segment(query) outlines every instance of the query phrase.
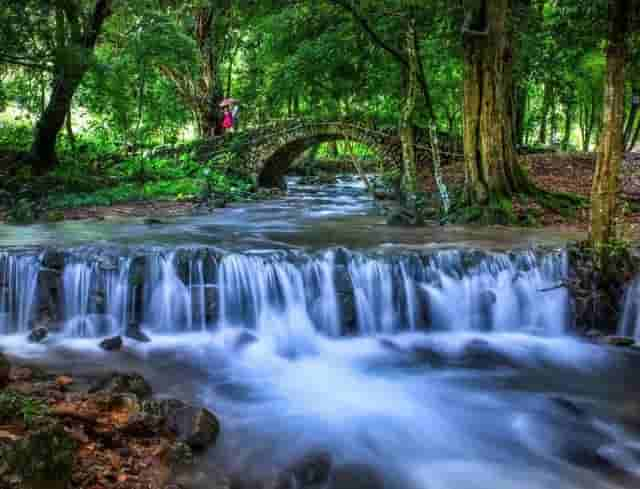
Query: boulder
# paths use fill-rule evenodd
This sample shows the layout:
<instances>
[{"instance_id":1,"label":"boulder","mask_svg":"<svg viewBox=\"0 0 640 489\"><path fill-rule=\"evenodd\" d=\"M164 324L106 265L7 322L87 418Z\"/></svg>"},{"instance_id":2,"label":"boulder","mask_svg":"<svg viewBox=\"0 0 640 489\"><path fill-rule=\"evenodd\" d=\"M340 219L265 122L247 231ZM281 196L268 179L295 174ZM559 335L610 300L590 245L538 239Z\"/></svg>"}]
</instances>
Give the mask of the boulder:
<instances>
[{"instance_id":1,"label":"boulder","mask_svg":"<svg viewBox=\"0 0 640 489\"><path fill-rule=\"evenodd\" d=\"M108 338L100 342L100 347L107 351L117 351L121 349L123 345L122 337L117 336L112 338Z\"/></svg>"},{"instance_id":2,"label":"boulder","mask_svg":"<svg viewBox=\"0 0 640 489\"><path fill-rule=\"evenodd\" d=\"M167 417L167 425L177 436L180 441L182 441L192 449L197 451L206 449L214 444L220 432L220 425L218 420L214 414L204 408L198 408L184 403L180 408L174 404Z\"/></svg>"},{"instance_id":3,"label":"boulder","mask_svg":"<svg viewBox=\"0 0 640 489\"><path fill-rule=\"evenodd\" d=\"M140 375L136 373L124 373L112 372L94 382L89 389L90 393L120 394L129 393L134 394L142 399L150 397L152 393L152 389L145 379Z\"/></svg>"},{"instance_id":4,"label":"boulder","mask_svg":"<svg viewBox=\"0 0 640 489\"><path fill-rule=\"evenodd\" d=\"M48 328L41 326L33 329L28 337L28 341L32 343L41 343L47 338L48 334Z\"/></svg>"},{"instance_id":5,"label":"boulder","mask_svg":"<svg viewBox=\"0 0 640 489\"><path fill-rule=\"evenodd\" d=\"M151 339L140 329L139 325L135 324L130 324L127 328L125 334L126 337L138 342L145 343L151 342Z\"/></svg>"},{"instance_id":6,"label":"boulder","mask_svg":"<svg viewBox=\"0 0 640 489\"><path fill-rule=\"evenodd\" d=\"M243 330L233 339L231 347L232 350L237 352L243 350L251 344L255 343L258 339L255 335L249 332L250 331Z\"/></svg>"},{"instance_id":7,"label":"boulder","mask_svg":"<svg viewBox=\"0 0 640 489\"><path fill-rule=\"evenodd\" d=\"M283 471L278 477L276 484L276 489L312 489L324 487L330 481L332 465L332 460L330 454L324 452L310 453L299 460L294 462Z\"/></svg>"},{"instance_id":8,"label":"boulder","mask_svg":"<svg viewBox=\"0 0 640 489\"><path fill-rule=\"evenodd\" d=\"M635 340L631 337L619 336L607 336L602 339L604 343L612 346L621 347L626 347L631 346L635 344Z\"/></svg>"},{"instance_id":9,"label":"boulder","mask_svg":"<svg viewBox=\"0 0 640 489\"><path fill-rule=\"evenodd\" d=\"M11 366L10 363L4 354L0 353L0 388L4 387L9 383Z\"/></svg>"},{"instance_id":10,"label":"boulder","mask_svg":"<svg viewBox=\"0 0 640 489\"><path fill-rule=\"evenodd\" d=\"M493 348L488 341L480 339L473 339L464 348L460 356L455 363L456 365L464 368L479 369L486 369L506 367L516 367L515 362L507 355Z\"/></svg>"},{"instance_id":11,"label":"boulder","mask_svg":"<svg viewBox=\"0 0 640 489\"><path fill-rule=\"evenodd\" d=\"M143 411L153 417L164 419L166 428L175 434L178 440L194 450L203 450L214 444L220 432L220 425L216 416L205 408L198 408L176 399L146 401L143 405Z\"/></svg>"}]
</instances>

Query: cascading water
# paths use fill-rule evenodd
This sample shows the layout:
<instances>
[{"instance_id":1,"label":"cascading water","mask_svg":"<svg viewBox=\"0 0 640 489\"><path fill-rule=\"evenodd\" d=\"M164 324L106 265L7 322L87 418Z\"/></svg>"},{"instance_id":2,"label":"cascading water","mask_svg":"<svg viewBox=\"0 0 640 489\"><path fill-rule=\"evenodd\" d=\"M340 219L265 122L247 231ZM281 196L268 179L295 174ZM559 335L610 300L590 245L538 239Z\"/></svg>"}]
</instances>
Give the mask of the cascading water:
<instances>
[{"instance_id":1,"label":"cascading water","mask_svg":"<svg viewBox=\"0 0 640 489\"><path fill-rule=\"evenodd\" d=\"M0 252L0 334L23 333L28 331L36 303L39 271L41 267L41 259L39 255L29 254L11 255L5 252Z\"/></svg>"},{"instance_id":2,"label":"cascading water","mask_svg":"<svg viewBox=\"0 0 640 489\"><path fill-rule=\"evenodd\" d=\"M627 289L625 293L624 304L623 310L618 329L618 333L623 336L632 337L636 339L640 339L640 278L636 278L633 282Z\"/></svg>"},{"instance_id":3,"label":"cascading water","mask_svg":"<svg viewBox=\"0 0 640 489\"><path fill-rule=\"evenodd\" d=\"M390 334L402 331L432 330L473 331L528 331L551 335L562 334L570 320L567 291L560 286L567 273L566 257L560 253L535 254L531 252L510 255L469 251L443 250L427 254L409 253L392 256L335 249L316 254L277 252L262 254L224 254L208 249L152 250L131 250L120 255L95 249L65 252L60 282L64 331L69 336L92 337L117 334L135 320L151 332L168 334L211 330L219 327L255 329L258 334L272 338L283 351L291 350L296 343L310 349L316 332L326 336ZM26 331L37 290L37 256L14 256L4 253L3 262L4 291L1 302L4 320L3 331Z\"/></svg>"}]
</instances>

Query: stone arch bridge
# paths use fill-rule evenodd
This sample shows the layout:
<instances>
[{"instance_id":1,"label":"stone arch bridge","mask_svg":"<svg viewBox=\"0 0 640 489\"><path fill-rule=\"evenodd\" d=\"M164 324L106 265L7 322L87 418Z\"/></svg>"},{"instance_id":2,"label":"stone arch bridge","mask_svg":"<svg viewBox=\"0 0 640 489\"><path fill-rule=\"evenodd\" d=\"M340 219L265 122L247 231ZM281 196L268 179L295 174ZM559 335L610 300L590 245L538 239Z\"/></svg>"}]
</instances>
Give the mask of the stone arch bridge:
<instances>
[{"instance_id":1,"label":"stone arch bridge","mask_svg":"<svg viewBox=\"0 0 640 489\"><path fill-rule=\"evenodd\" d=\"M283 187L285 176L291 164L308 149L319 144L334 141L347 140L360 143L372 149L384 167L400 166L402 161L402 150L396 127L380 129L346 121L325 121L296 119L269 123L262 126L223 136L200 141L192 148L196 159L203 162L222 157L232 157L235 165L240 165L254 177L257 184L262 187ZM418 134L416 149L418 161L430 161L432 157L431 146L424 134Z\"/></svg>"}]
</instances>

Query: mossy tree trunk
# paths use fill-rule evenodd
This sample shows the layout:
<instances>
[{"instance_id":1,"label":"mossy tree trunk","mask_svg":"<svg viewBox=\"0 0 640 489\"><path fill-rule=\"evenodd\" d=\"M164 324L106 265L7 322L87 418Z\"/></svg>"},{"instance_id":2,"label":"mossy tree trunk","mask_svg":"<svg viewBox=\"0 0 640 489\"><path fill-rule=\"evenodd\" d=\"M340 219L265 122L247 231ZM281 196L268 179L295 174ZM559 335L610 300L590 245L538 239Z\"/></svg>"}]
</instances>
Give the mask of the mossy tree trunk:
<instances>
[{"instance_id":1,"label":"mossy tree trunk","mask_svg":"<svg viewBox=\"0 0 640 489\"><path fill-rule=\"evenodd\" d=\"M609 16L609 30L606 51L607 62L601 137L592 188L591 229L591 239L596 250L602 250L615 236L616 196L618 188L618 174L619 164L624 155L624 129L625 71L628 51L627 38L630 28L629 12L634 0L608 0Z\"/></svg>"},{"instance_id":2,"label":"mossy tree trunk","mask_svg":"<svg viewBox=\"0 0 640 489\"><path fill-rule=\"evenodd\" d=\"M463 31L464 41L464 145L466 198L469 205L484 205L491 202L499 202L515 193L529 191L529 182L519 166L513 139L513 108L511 103L513 90L512 69L513 59L512 42L512 0L483 0L477 9L468 12Z\"/></svg>"},{"instance_id":3,"label":"mossy tree trunk","mask_svg":"<svg viewBox=\"0 0 640 489\"><path fill-rule=\"evenodd\" d=\"M42 175L53 169L57 165L56 150L57 138L71 109L72 99L84 76L93 61L93 53L104 22L111 14L111 0L96 0L92 14L86 17L79 2L75 1L59 2L56 6L56 51L54 73L51 93L48 102L35 126L34 138L29 155L29 159L35 175Z\"/></svg>"},{"instance_id":4,"label":"mossy tree trunk","mask_svg":"<svg viewBox=\"0 0 640 489\"><path fill-rule=\"evenodd\" d=\"M413 16L409 19L406 31L406 52L408 63L405 79L404 105L402 110L399 130L402 148L402 166L401 189L404 198L407 202L416 196L416 164L414 119L418 96L418 72L419 68L416 37L417 39L415 19Z\"/></svg>"}]
</instances>

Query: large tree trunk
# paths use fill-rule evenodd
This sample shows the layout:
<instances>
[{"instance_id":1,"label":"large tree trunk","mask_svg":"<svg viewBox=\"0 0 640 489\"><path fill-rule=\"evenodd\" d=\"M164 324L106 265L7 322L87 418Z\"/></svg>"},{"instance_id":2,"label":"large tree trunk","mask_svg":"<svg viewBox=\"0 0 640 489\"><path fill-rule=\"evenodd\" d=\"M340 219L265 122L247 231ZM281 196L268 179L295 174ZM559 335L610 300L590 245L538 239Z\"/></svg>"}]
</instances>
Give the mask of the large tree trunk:
<instances>
[{"instance_id":1,"label":"large tree trunk","mask_svg":"<svg viewBox=\"0 0 640 489\"><path fill-rule=\"evenodd\" d=\"M513 56L511 42L512 0L483 0L475 19L467 19L464 30L464 142L466 198L469 204L484 204L528 189L528 183L518 163L513 140L513 113L510 101L513 88L512 73Z\"/></svg>"},{"instance_id":2,"label":"large tree trunk","mask_svg":"<svg viewBox=\"0 0 640 489\"><path fill-rule=\"evenodd\" d=\"M57 165L56 149L57 137L64 124L68 112L71 106L73 96L85 72L78 76L70 77L61 71L55 75L51 96L45 110L40 117L36 125L34 139L31 148L32 166L34 174L39 175L45 174Z\"/></svg>"},{"instance_id":3,"label":"large tree trunk","mask_svg":"<svg viewBox=\"0 0 640 489\"><path fill-rule=\"evenodd\" d=\"M406 49L407 59L409 63L405 78L405 88L404 105L402 109L400 125L400 136L402 147L402 168L401 189L403 197L407 202L415 198L416 190L416 164L414 119L418 96L418 72L420 68L418 62L415 18L410 18L406 33Z\"/></svg>"},{"instance_id":4,"label":"large tree trunk","mask_svg":"<svg viewBox=\"0 0 640 489\"><path fill-rule=\"evenodd\" d=\"M591 230L591 239L596 249L601 250L615 235L616 197L618 186L618 168L624 154L624 145L623 130L624 124L625 74L627 50L626 39L630 27L629 14L632 0L609 0L609 31L606 51L607 63L602 126L602 130L592 189Z\"/></svg>"},{"instance_id":5,"label":"large tree trunk","mask_svg":"<svg viewBox=\"0 0 640 489\"><path fill-rule=\"evenodd\" d=\"M111 15L111 0L96 0L93 12L83 26L83 16L80 6L75 2L70 0L57 7L56 17L57 31L57 48L55 70L49 101L36 124L33 143L29 154L34 174L39 175L45 174L56 166L57 161L55 148L58 136L70 111L73 97L85 74L90 67L94 49L104 21Z\"/></svg>"}]
</instances>

